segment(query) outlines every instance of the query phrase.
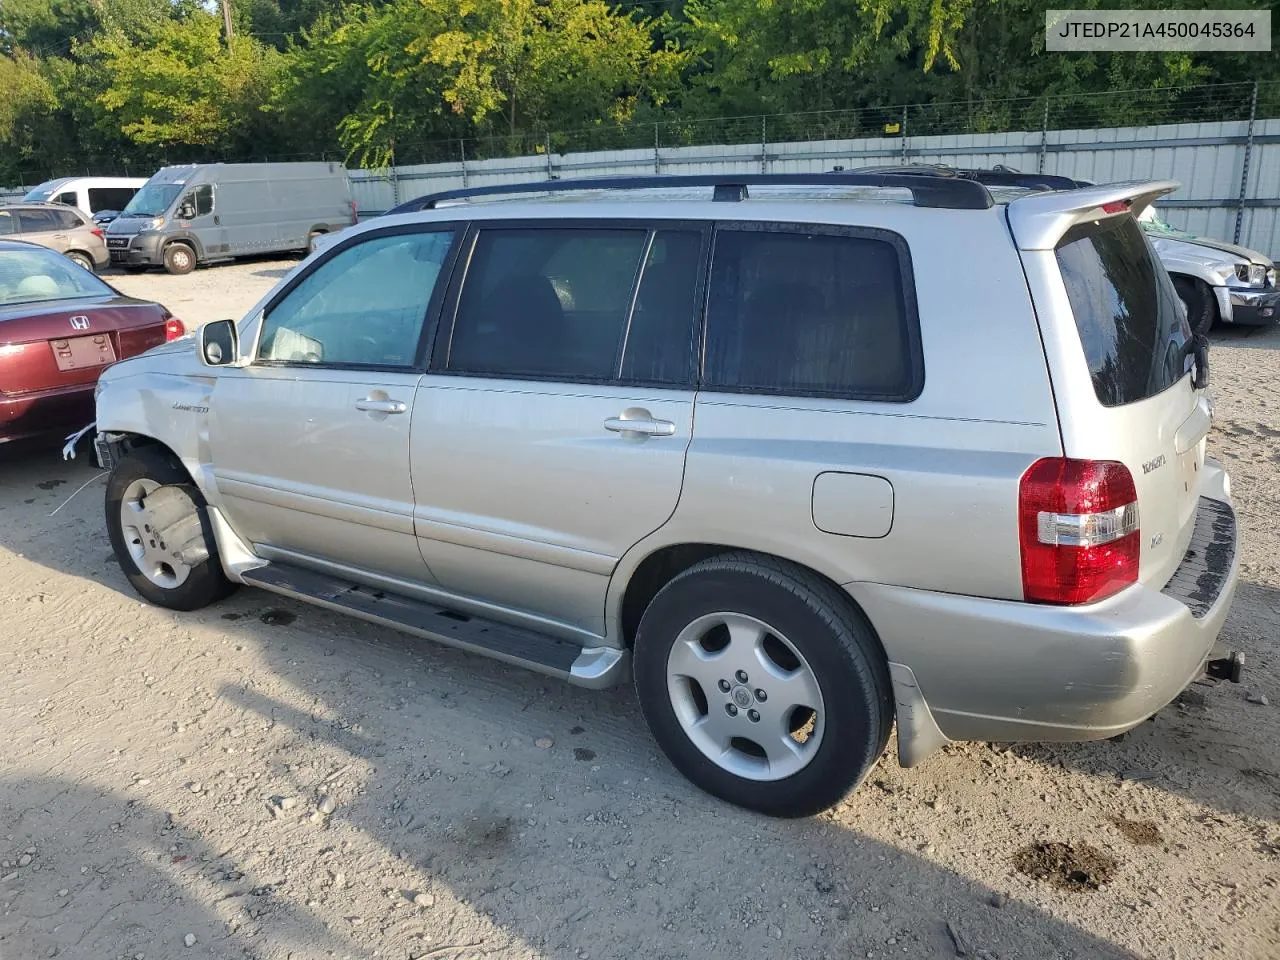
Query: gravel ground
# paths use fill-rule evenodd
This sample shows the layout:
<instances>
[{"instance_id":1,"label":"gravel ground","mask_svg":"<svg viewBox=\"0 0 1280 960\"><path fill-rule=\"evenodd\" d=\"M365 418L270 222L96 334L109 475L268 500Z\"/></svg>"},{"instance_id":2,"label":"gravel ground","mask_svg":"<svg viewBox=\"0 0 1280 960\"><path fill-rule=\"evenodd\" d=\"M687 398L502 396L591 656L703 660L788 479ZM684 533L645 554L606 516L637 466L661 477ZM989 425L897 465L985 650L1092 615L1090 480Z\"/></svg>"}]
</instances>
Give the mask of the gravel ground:
<instances>
[{"instance_id":1,"label":"gravel ground","mask_svg":"<svg viewBox=\"0 0 1280 960\"><path fill-rule=\"evenodd\" d=\"M1245 538L1245 576L1223 640L1250 658L1244 685L1197 683L1152 721L1117 742L1055 747L957 744L910 772L885 759L850 801L813 821L777 822L736 810L695 791L656 752L629 688L595 694L246 588L215 608L183 616L141 604L120 574L102 528L102 486L88 462L62 463L53 444L0 448L0 721L0 958L151 958L653 958L908 958L1280 957L1280 542L1280 331L1217 333L1212 356L1218 417L1210 447L1231 469ZM160 300L190 324L239 314L294 263L289 260L110 279L126 291Z\"/></svg>"}]
</instances>

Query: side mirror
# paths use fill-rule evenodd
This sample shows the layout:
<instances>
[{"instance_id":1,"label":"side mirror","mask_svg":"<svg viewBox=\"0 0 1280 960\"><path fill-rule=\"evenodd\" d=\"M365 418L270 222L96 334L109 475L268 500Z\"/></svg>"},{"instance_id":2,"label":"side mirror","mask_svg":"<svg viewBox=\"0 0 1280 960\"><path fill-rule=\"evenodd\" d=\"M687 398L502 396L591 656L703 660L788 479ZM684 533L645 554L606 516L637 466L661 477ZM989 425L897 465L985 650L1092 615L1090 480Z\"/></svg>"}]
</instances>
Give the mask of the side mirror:
<instances>
[{"instance_id":1,"label":"side mirror","mask_svg":"<svg viewBox=\"0 0 1280 960\"><path fill-rule=\"evenodd\" d=\"M195 217L196 211L194 207L190 204L184 203L179 207L178 214L178 219L191 219Z\"/></svg>"},{"instance_id":2,"label":"side mirror","mask_svg":"<svg viewBox=\"0 0 1280 960\"><path fill-rule=\"evenodd\" d=\"M200 328L200 354L202 362L208 366L224 366L234 364L238 357L238 332L234 320L221 320L207 323Z\"/></svg>"}]
</instances>

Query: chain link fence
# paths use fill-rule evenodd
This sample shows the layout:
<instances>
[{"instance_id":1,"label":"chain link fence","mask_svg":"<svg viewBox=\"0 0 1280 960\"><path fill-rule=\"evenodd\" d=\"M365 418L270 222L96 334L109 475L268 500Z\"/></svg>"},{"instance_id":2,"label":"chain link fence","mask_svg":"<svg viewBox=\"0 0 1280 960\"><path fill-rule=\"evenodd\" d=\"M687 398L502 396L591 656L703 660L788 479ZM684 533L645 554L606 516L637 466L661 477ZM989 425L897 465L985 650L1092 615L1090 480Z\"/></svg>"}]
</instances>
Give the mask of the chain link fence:
<instances>
[{"instance_id":1,"label":"chain link fence","mask_svg":"<svg viewBox=\"0 0 1280 960\"><path fill-rule=\"evenodd\" d=\"M989 99L738 117L682 118L624 124L607 123L574 130L526 132L503 136L397 142L393 162L398 165L456 163L544 155L644 149L656 151L686 147L759 144L763 151L776 144L888 137L909 144L913 138L1018 132L1048 134L1052 131L1230 121L1280 117L1280 80L1005 99ZM326 160L351 161L337 146L326 152L236 156L223 155L217 151L174 150L161 163ZM150 175L126 157L91 169L33 170L24 178L33 183L55 175Z\"/></svg>"}]
</instances>

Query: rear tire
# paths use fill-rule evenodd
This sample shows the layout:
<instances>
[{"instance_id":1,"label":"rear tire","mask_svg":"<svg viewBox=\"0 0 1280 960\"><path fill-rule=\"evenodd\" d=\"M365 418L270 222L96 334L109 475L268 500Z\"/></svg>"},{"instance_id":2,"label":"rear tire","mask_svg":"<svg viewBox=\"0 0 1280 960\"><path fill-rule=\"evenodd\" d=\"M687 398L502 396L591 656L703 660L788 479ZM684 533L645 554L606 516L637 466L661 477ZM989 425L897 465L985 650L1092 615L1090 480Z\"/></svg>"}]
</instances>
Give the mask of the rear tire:
<instances>
[{"instance_id":1,"label":"rear tire","mask_svg":"<svg viewBox=\"0 0 1280 960\"><path fill-rule=\"evenodd\" d=\"M164 250L163 259L165 268L170 274L179 275L189 274L195 268L197 261L196 255L193 248L184 243L173 243Z\"/></svg>"},{"instance_id":2,"label":"rear tire","mask_svg":"<svg viewBox=\"0 0 1280 960\"><path fill-rule=\"evenodd\" d=\"M1173 284L1186 309L1188 321L1193 334L1206 336L1218 318L1216 300L1208 285L1197 279L1179 276L1173 278Z\"/></svg>"},{"instance_id":3,"label":"rear tire","mask_svg":"<svg viewBox=\"0 0 1280 960\"><path fill-rule=\"evenodd\" d=\"M673 764L698 787L730 803L782 818L811 816L835 804L859 784L884 751L893 724L893 704L887 662L872 629L850 601L820 578L790 563L749 553L732 553L698 563L665 585L644 612L634 644L634 679L642 710L656 740Z\"/></svg>"},{"instance_id":4,"label":"rear tire","mask_svg":"<svg viewBox=\"0 0 1280 960\"><path fill-rule=\"evenodd\" d=\"M95 262L91 256L84 252L76 250L66 252L65 257L91 273L96 273L96 266Z\"/></svg>"},{"instance_id":5,"label":"rear tire","mask_svg":"<svg viewBox=\"0 0 1280 960\"><path fill-rule=\"evenodd\" d=\"M203 496L174 455L155 446L134 450L116 463L108 479L105 503L105 519L112 548L129 582L144 599L159 606L185 611L197 609L228 596L236 587L222 571ZM179 554L204 551L205 556L194 562L184 562Z\"/></svg>"}]
</instances>

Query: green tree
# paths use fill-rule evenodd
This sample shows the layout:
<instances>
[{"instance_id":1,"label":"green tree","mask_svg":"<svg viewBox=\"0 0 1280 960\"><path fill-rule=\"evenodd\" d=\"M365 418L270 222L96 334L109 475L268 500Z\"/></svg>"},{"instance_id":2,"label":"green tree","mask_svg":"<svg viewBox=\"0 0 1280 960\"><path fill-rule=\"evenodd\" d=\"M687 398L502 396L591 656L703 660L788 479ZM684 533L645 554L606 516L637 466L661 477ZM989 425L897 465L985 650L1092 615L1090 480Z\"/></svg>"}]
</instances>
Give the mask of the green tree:
<instances>
[{"instance_id":1,"label":"green tree","mask_svg":"<svg viewBox=\"0 0 1280 960\"><path fill-rule=\"evenodd\" d=\"M383 6L349 7L341 23L324 22L289 54L289 67L277 90L277 107L285 117L301 112L335 119L343 149L364 163L385 164L400 147L402 159L412 157L423 142L438 138L481 135L514 136L531 132L626 122L641 104L664 105L678 87L685 55L666 42L653 43L655 20L619 13L601 0L396 0Z\"/></svg>"},{"instance_id":2,"label":"green tree","mask_svg":"<svg viewBox=\"0 0 1280 960\"><path fill-rule=\"evenodd\" d=\"M272 75L279 63L276 53L250 37L233 37L228 49L222 40L220 20L201 9L180 20L162 20L144 29L142 38L135 43L121 30L113 30L95 39L87 53L100 62L106 83L97 100L108 122L117 126L127 139L141 145L206 147L244 144L246 129L269 98Z\"/></svg>"}]
</instances>

